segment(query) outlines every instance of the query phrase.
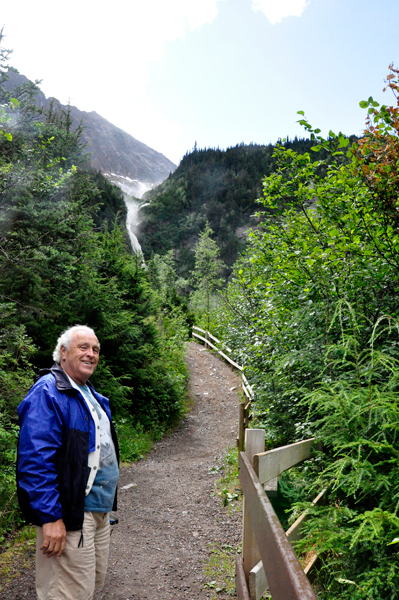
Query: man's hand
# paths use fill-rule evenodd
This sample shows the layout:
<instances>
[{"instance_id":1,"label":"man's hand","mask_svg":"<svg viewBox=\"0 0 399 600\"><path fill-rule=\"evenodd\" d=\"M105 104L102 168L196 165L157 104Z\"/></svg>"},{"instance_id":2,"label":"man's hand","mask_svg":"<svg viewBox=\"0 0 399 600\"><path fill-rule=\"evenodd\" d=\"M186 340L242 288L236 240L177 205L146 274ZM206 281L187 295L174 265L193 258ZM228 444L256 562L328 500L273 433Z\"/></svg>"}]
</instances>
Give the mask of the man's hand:
<instances>
[{"instance_id":1,"label":"man's hand","mask_svg":"<svg viewBox=\"0 0 399 600\"><path fill-rule=\"evenodd\" d=\"M40 548L47 557L50 558L55 554L58 561L66 547L66 529L63 520L61 519L54 522L47 523L42 526L43 536L43 542Z\"/></svg>"}]
</instances>

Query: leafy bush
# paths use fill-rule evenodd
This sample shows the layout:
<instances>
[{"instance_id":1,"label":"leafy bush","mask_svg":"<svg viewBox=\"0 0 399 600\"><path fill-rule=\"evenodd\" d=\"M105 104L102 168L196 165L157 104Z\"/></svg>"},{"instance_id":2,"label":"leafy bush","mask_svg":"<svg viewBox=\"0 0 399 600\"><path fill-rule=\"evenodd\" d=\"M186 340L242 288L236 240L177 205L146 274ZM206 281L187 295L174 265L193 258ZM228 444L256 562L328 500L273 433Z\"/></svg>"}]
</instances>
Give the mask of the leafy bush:
<instances>
[{"instance_id":1,"label":"leafy bush","mask_svg":"<svg viewBox=\"0 0 399 600\"><path fill-rule=\"evenodd\" d=\"M143 427L134 423L131 419L122 418L115 420L115 428L117 433L120 451L120 460L123 462L129 462L136 461L145 457L145 456L151 449L153 445L153 435L144 432Z\"/></svg>"}]
</instances>

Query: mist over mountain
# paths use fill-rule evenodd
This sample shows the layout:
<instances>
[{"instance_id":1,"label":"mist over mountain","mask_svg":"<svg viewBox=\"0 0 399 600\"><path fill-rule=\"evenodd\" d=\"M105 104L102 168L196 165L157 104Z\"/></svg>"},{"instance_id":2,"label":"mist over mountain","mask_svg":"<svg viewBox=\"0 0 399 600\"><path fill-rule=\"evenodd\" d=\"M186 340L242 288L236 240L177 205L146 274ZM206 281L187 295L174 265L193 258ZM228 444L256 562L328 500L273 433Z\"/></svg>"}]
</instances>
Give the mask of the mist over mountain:
<instances>
[{"instance_id":1,"label":"mist over mountain","mask_svg":"<svg viewBox=\"0 0 399 600\"><path fill-rule=\"evenodd\" d=\"M100 171L111 181L120 187L125 194L140 198L146 192L163 181L176 169L176 165L163 155L114 125L94 111L89 112L83 111L76 107L70 105L70 113L73 127L76 128L82 120L84 127L81 139L87 143L86 150L91 154L90 161L93 168ZM35 96L35 100L39 108L49 108L51 102L65 110L67 106L61 104L57 99L47 98L39 88ZM28 83L28 79L23 75L13 72L9 72L9 78L5 84L6 90L11 91L20 85Z\"/></svg>"}]
</instances>

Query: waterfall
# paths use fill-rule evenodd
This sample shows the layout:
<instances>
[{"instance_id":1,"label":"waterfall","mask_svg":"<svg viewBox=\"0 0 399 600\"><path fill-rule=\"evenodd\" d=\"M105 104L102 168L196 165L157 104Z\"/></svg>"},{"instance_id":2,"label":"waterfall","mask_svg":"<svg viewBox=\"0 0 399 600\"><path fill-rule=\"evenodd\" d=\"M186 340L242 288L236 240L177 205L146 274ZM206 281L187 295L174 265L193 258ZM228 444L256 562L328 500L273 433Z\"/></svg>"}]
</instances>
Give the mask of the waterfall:
<instances>
[{"instance_id":1,"label":"waterfall","mask_svg":"<svg viewBox=\"0 0 399 600\"><path fill-rule=\"evenodd\" d=\"M136 198L124 193L124 198L127 209L127 214L126 225L132 248L134 252L142 254L142 250L136 234L137 234L139 223L138 215L140 207L140 202Z\"/></svg>"},{"instance_id":2,"label":"waterfall","mask_svg":"<svg viewBox=\"0 0 399 600\"><path fill-rule=\"evenodd\" d=\"M155 184L147 182L142 182L136 179L132 179L127 176L125 176L118 174L104 172L104 176L121 189L127 209L127 214L126 225L133 251L142 255L142 250L137 237L139 222L138 214L140 209L148 204L143 204L138 201L143 196L145 192L153 188Z\"/></svg>"}]
</instances>

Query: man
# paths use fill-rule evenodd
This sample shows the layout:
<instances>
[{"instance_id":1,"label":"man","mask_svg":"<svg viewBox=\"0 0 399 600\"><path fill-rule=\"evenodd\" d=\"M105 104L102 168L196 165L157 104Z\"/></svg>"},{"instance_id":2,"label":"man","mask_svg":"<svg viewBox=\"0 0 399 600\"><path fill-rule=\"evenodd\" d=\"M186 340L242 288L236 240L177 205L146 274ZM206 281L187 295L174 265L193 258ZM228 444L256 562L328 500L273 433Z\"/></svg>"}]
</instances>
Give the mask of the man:
<instances>
[{"instance_id":1,"label":"man","mask_svg":"<svg viewBox=\"0 0 399 600\"><path fill-rule=\"evenodd\" d=\"M103 586L107 567L110 535L109 511L116 510L116 489L118 478L118 446L107 399L96 392L88 381L98 365L100 345L93 330L84 326L75 326L64 332L58 340L53 356L55 363L51 369L40 372L38 379L18 408L20 427L17 472L18 499L26 519L37 526L36 567L36 588L39 600L91 600L95 590Z\"/></svg>"}]
</instances>

